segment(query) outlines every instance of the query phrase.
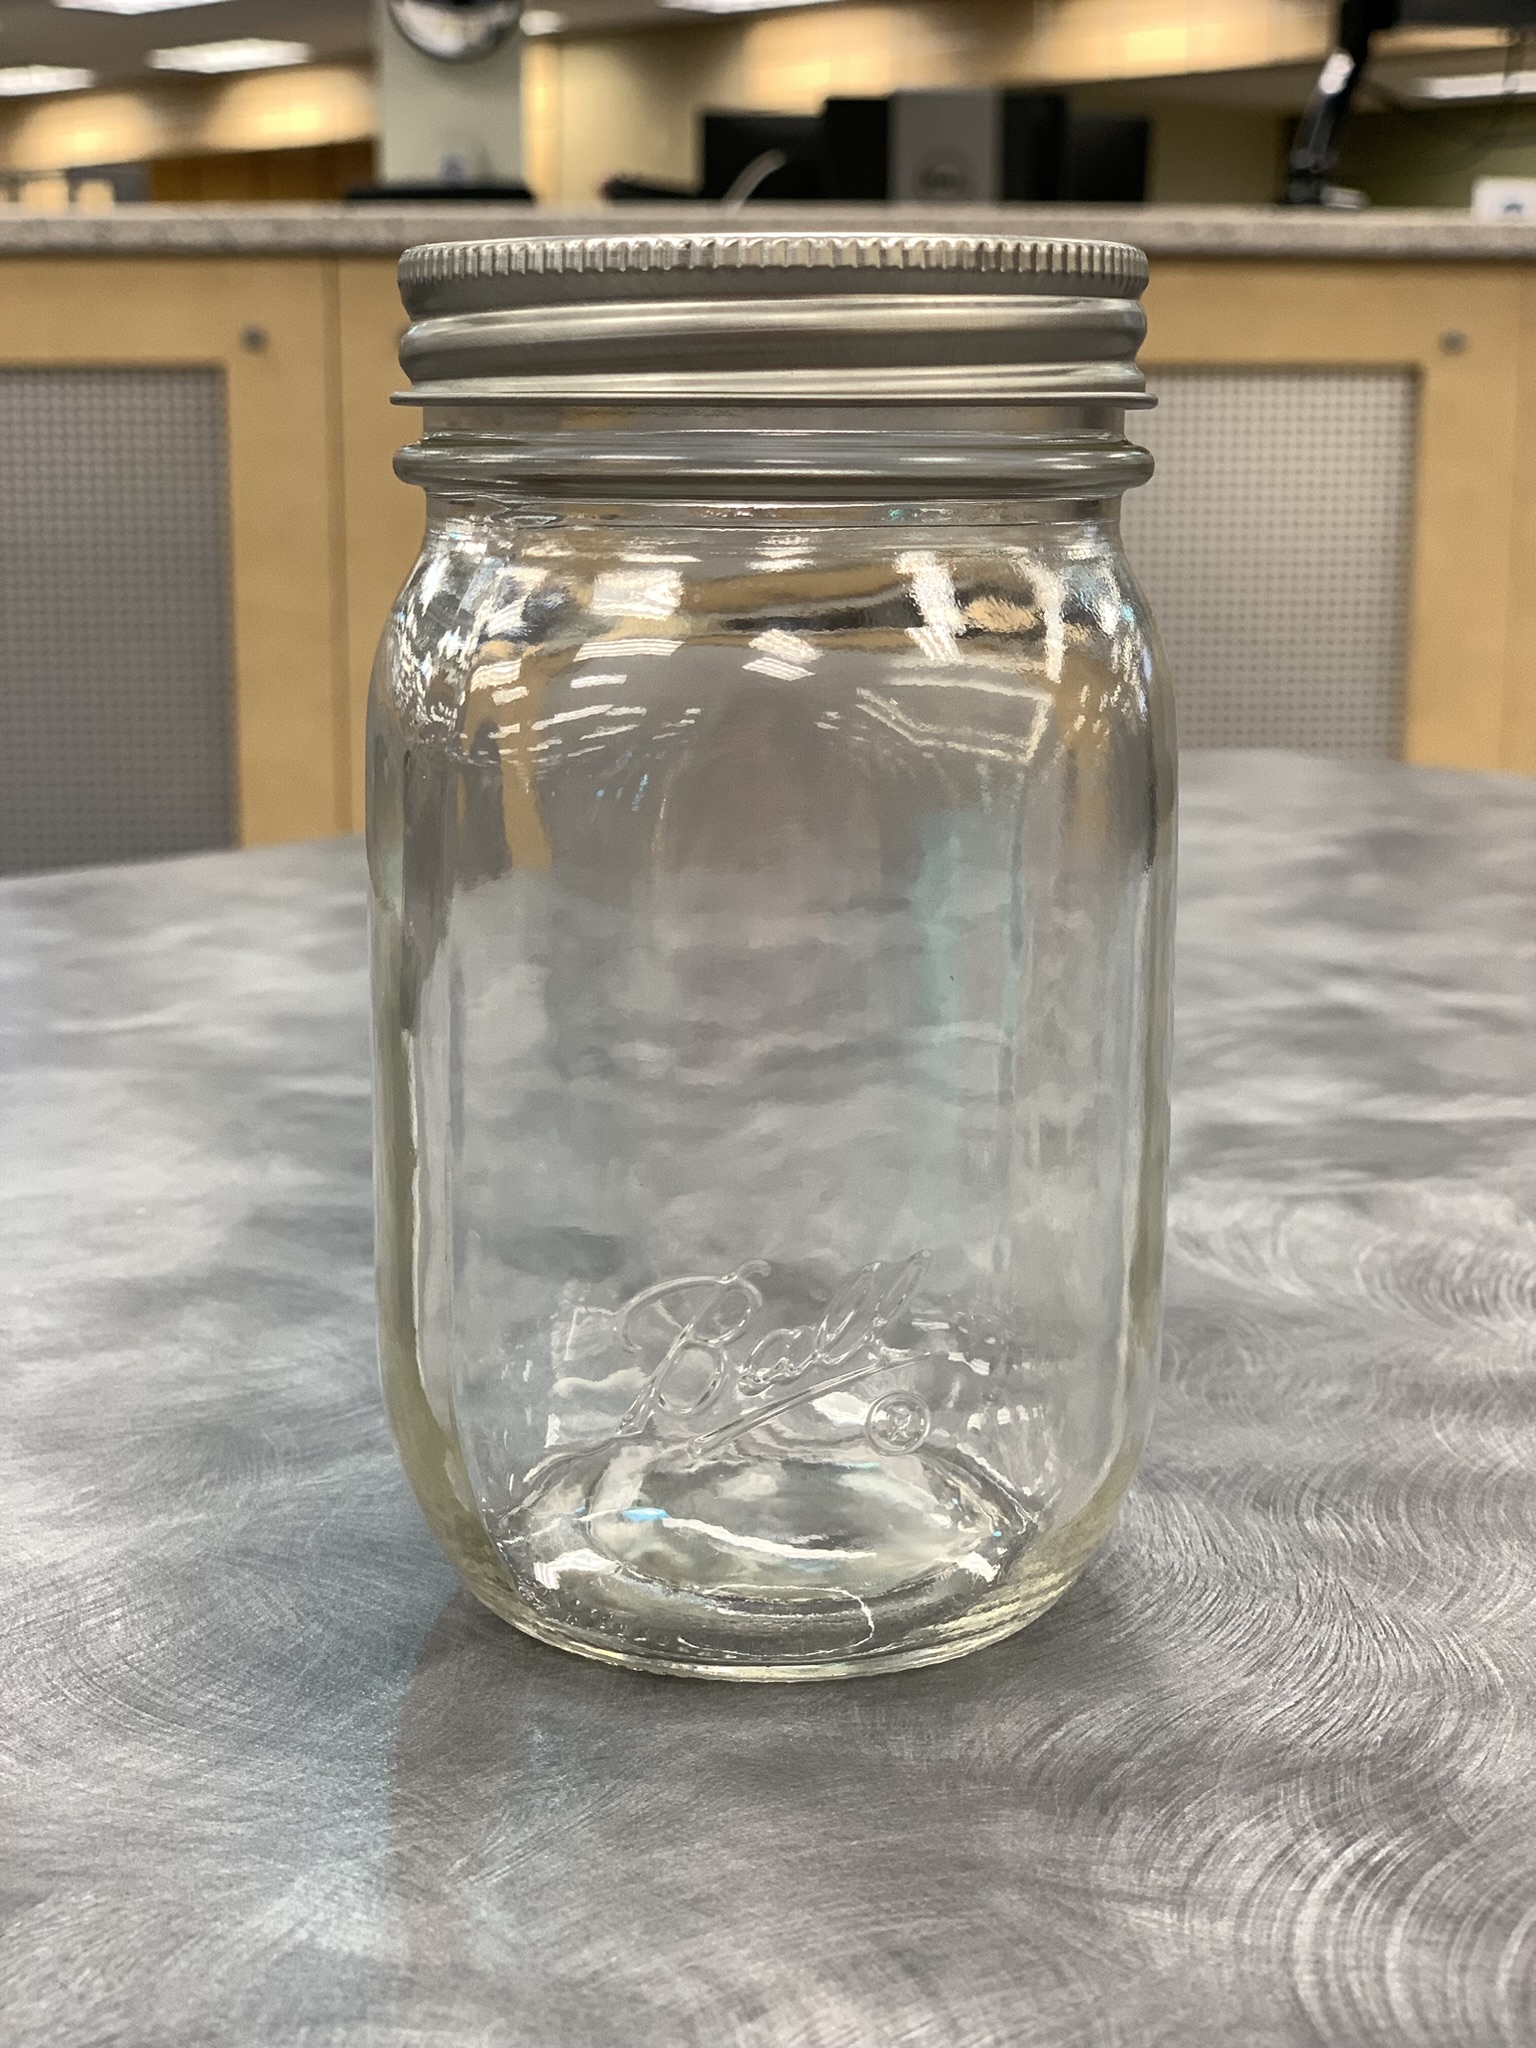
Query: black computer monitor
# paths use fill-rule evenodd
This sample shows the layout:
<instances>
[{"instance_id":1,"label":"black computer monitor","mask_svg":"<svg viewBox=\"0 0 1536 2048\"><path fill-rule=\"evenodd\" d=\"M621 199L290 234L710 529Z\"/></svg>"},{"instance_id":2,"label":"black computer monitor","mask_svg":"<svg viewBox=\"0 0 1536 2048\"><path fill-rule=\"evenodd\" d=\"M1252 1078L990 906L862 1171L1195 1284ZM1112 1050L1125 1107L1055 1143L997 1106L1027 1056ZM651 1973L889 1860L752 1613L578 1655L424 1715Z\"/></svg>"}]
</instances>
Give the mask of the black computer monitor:
<instances>
[{"instance_id":1,"label":"black computer monitor","mask_svg":"<svg viewBox=\"0 0 1536 2048\"><path fill-rule=\"evenodd\" d=\"M822 191L826 199L855 202L878 202L887 199L890 110L888 98L858 97L829 97L822 112Z\"/></svg>"},{"instance_id":2,"label":"black computer monitor","mask_svg":"<svg viewBox=\"0 0 1536 2048\"><path fill-rule=\"evenodd\" d=\"M1145 117L1075 112L1069 115L1064 132L1060 190L1062 200L1091 203L1139 203L1145 199L1150 123Z\"/></svg>"},{"instance_id":3,"label":"black computer monitor","mask_svg":"<svg viewBox=\"0 0 1536 2048\"><path fill-rule=\"evenodd\" d=\"M802 200L822 197L821 150L821 116L748 111L705 111L702 116L703 172L700 196L707 200L722 200L744 172L770 152L782 153L784 164L768 172L747 195L752 200Z\"/></svg>"}]
</instances>

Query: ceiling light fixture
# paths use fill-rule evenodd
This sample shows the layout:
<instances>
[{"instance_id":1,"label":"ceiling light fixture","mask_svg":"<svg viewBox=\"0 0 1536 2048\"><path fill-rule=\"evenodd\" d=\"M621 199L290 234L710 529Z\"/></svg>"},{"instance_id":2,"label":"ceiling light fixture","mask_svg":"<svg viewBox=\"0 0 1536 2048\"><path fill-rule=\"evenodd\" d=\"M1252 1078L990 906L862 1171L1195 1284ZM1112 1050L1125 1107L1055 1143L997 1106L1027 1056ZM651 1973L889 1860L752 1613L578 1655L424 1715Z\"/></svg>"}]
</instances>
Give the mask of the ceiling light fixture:
<instances>
[{"instance_id":1,"label":"ceiling light fixture","mask_svg":"<svg viewBox=\"0 0 1536 2048\"><path fill-rule=\"evenodd\" d=\"M214 75L296 66L311 62L315 50L304 42L248 37L156 49L149 52L146 61L151 68L166 71Z\"/></svg>"},{"instance_id":2,"label":"ceiling light fixture","mask_svg":"<svg viewBox=\"0 0 1536 2048\"><path fill-rule=\"evenodd\" d=\"M137 16L176 10L188 10L195 7L218 4L226 4L226 0L53 0L54 7L68 11L86 11L121 16Z\"/></svg>"},{"instance_id":3,"label":"ceiling light fixture","mask_svg":"<svg viewBox=\"0 0 1536 2048\"><path fill-rule=\"evenodd\" d=\"M1441 100L1469 100L1536 95L1536 71L1501 72L1450 74L1420 78L1415 83L1416 92L1426 98Z\"/></svg>"},{"instance_id":4,"label":"ceiling light fixture","mask_svg":"<svg viewBox=\"0 0 1536 2048\"><path fill-rule=\"evenodd\" d=\"M789 8L820 4L830 4L830 0L660 0L663 6L671 10L718 14L732 14L767 11L781 11Z\"/></svg>"},{"instance_id":5,"label":"ceiling light fixture","mask_svg":"<svg viewBox=\"0 0 1536 2048\"><path fill-rule=\"evenodd\" d=\"M0 68L0 97L23 97L84 90L96 85L96 74L88 69L44 64L30 64Z\"/></svg>"},{"instance_id":6,"label":"ceiling light fixture","mask_svg":"<svg viewBox=\"0 0 1536 2048\"><path fill-rule=\"evenodd\" d=\"M541 8L524 10L520 20L520 26L524 35L535 38L557 34L567 26L567 17L557 11Z\"/></svg>"}]
</instances>

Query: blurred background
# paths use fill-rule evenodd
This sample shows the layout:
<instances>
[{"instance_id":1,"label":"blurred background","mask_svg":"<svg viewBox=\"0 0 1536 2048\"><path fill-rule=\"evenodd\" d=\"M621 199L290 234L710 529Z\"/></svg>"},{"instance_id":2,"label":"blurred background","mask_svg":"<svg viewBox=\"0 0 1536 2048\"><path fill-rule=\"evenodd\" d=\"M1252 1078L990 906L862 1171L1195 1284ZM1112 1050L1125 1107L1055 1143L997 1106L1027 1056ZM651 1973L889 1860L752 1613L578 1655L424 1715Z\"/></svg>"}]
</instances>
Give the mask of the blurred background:
<instances>
[{"instance_id":1,"label":"blurred background","mask_svg":"<svg viewBox=\"0 0 1536 2048\"><path fill-rule=\"evenodd\" d=\"M389 467L414 421L398 408L396 257L411 242L600 221L610 230L700 223L725 208L740 225L828 219L834 206L876 221L1123 237L1152 253L1147 366L1160 408L1135 426L1158 455L1158 478L1126 507L1131 552L1160 616L1178 674L1183 744L1277 747L1536 773L1536 482L1536 42L1534 0L1081 0L800 0L576 0L523 10L514 0L0 0L0 874L359 829L362 712L372 648L421 533L421 503Z\"/></svg>"},{"instance_id":2,"label":"blurred background","mask_svg":"<svg viewBox=\"0 0 1536 2048\"><path fill-rule=\"evenodd\" d=\"M1314 0L848 0L569 0L525 9L519 30L442 82L391 19L387 0L7 0L0 8L0 169L13 201L55 206L60 182L98 204L118 200L246 202L337 199L374 179L525 183L543 203L586 205L614 180L721 195L751 144L783 148L790 159L767 196L1126 199L1160 202L1268 202L1280 193L1287 146L1336 32L1335 10ZM1465 207L1476 176L1536 174L1536 57L1521 57L1519 0L1405 0L1399 26L1380 29L1345 144L1341 181L1378 204ZM1026 146L1006 168L1013 190L914 192L913 142L887 175L883 100L893 94L1001 87L1063 97L1070 133L1059 165ZM517 18L497 0L396 0L401 23L441 16ZM497 112L464 135L442 121L445 102ZM830 100L832 133L825 166L813 130Z\"/></svg>"}]
</instances>

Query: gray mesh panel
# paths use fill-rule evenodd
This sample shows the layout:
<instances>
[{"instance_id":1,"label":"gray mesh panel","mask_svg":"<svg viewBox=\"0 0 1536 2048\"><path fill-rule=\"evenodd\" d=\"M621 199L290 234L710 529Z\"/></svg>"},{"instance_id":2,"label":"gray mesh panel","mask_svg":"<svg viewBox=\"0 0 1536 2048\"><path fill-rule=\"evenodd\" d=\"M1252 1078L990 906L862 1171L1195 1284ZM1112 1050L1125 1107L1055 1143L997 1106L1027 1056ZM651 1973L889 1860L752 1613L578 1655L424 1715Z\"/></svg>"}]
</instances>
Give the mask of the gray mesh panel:
<instances>
[{"instance_id":1,"label":"gray mesh panel","mask_svg":"<svg viewBox=\"0 0 1536 2048\"><path fill-rule=\"evenodd\" d=\"M0 873L126 859L229 844L233 841L232 684L224 388L218 370L0 368Z\"/></svg>"},{"instance_id":2,"label":"gray mesh panel","mask_svg":"<svg viewBox=\"0 0 1536 2048\"><path fill-rule=\"evenodd\" d=\"M1148 379L1160 402L1155 413L1131 416L1130 433L1151 448L1159 465L1152 484L1127 496L1124 525L1130 558L1155 610L1173 667L1182 745L1285 747L1340 754L1398 756L1400 750L1413 517L1416 381L1412 372L1385 370L1187 370L1158 371Z\"/></svg>"}]
</instances>

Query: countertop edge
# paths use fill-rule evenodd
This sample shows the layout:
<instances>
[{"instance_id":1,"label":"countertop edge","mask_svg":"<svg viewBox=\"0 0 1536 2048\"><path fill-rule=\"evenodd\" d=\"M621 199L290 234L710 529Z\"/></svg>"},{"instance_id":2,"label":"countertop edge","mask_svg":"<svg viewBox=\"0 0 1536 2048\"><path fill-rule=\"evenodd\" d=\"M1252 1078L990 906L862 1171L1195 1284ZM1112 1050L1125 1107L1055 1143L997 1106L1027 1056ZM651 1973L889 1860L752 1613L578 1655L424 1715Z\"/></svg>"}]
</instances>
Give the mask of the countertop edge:
<instances>
[{"instance_id":1,"label":"countertop edge","mask_svg":"<svg viewBox=\"0 0 1536 2048\"><path fill-rule=\"evenodd\" d=\"M782 233L839 227L917 227L928 233L1007 231L1135 242L1154 257L1331 261L1536 262L1536 221L1483 222L1449 210L1306 211L1282 208L1040 206L918 210L880 207L753 208L729 215L731 225ZM102 213L34 214L0 209L0 256L259 256L396 255L416 242L494 238L532 233L663 232L720 224L723 217L715 207L629 208L571 211L503 205L396 208L370 205L265 208L126 206Z\"/></svg>"}]
</instances>

